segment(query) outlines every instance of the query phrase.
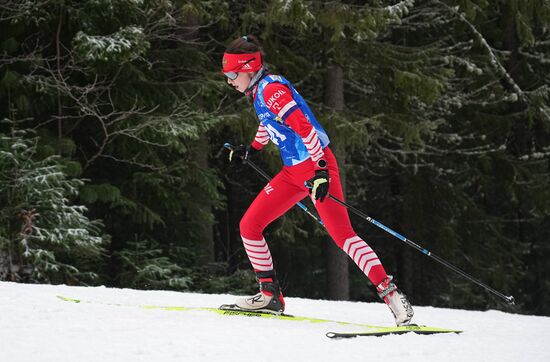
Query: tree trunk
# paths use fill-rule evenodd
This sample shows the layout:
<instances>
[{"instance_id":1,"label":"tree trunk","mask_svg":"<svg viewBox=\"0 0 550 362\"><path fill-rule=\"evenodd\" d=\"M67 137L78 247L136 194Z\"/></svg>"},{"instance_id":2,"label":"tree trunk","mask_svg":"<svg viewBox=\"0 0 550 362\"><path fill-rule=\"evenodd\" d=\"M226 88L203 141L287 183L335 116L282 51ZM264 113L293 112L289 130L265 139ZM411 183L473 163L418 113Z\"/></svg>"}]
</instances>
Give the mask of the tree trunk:
<instances>
[{"instance_id":1,"label":"tree trunk","mask_svg":"<svg viewBox=\"0 0 550 362\"><path fill-rule=\"evenodd\" d=\"M214 239L214 230L213 225L209 222L205 221L197 226L197 230L198 238L197 249L199 257L199 262L202 264L213 262L215 261L215 254L214 250L215 246ZM208 157L209 153L209 145L210 143L206 135L201 135L197 147L194 148L193 157L196 161L199 167L203 169L208 169L209 167ZM198 35L200 22L198 16L192 14L188 16L185 22L185 26L182 30L181 37L188 41L193 41ZM201 207L204 214L212 214L212 207L208 202L204 202ZM202 105L202 99L198 96L195 100L199 107Z\"/></svg>"},{"instance_id":2,"label":"tree trunk","mask_svg":"<svg viewBox=\"0 0 550 362\"><path fill-rule=\"evenodd\" d=\"M502 18L503 36L503 48L511 53L505 65L506 70L512 79L521 86L520 82L521 70L519 55L519 42L516 27L517 27L515 14L518 12L518 5L516 0L511 0L505 4ZM512 131L509 138L507 148L514 156L520 156L532 152L533 136L532 130L529 122L523 121L513 123ZM523 111L527 105L522 102L515 102L508 105L508 112L512 114ZM514 92L514 89L507 83L502 84L508 92Z\"/></svg>"},{"instance_id":3,"label":"tree trunk","mask_svg":"<svg viewBox=\"0 0 550 362\"><path fill-rule=\"evenodd\" d=\"M199 256L199 262L202 264L213 262L215 261L214 245L214 231L212 223L204 219L204 221L197 225L197 234L199 235L197 245L197 249ZM209 150L209 141L206 136L201 136L198 147L194 148L194 158L201 169L207 169L209 166L208 158ZM206 214L212 214L212 208L209 202L204 202L201 206L202 211Z\"/></svg>"},{"instance_id":4,"label":"tree trunk","mask_svg":"<svg viewBox=\"0 0 550 362\"><path fill-rule=\"evenodd\" d=\"M327 244L327 298L337 300L349 300L349 286L348 257L331 239ZM325 80L325 95L324 102L326 106L334 110L335 113L344 109L343 76L342 68L334 63L327 70ZM345 151L340 147L331 145L331 148L334 152L339 164L339 168L343 191L345 196L345 182L346 178L345 171Z\"/></svg>"}]
</instances>

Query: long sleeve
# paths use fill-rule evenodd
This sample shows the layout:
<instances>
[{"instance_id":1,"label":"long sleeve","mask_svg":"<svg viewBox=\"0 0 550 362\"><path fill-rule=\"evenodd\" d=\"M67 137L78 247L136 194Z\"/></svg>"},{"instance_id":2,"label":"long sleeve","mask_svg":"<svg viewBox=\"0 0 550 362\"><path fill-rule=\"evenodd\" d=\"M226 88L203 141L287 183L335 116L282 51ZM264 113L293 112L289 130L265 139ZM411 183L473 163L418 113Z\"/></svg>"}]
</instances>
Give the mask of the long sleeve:
<instances>
[{"instance_id":1,"label":"long sleeve","mask_svg":"<svg viewBox=\"0 0 550 362\"><path fill-rule=\"evenodd\" d=\"M251 144L251 146L255 149L259 151L260 150L269 142L269 136L267 131L265 127L261 124L260 124L254 140Z\"/></svg>"},{"instance_id":2,"label":"long sleeve","mask_svg":"<svg viewBox=\"0 0 550 362\"><path fill-rule=\"evenodd\" d=\"M293 98L291 90L283 84L277 83L271 83L265 87L263 94L267 107L294 130L301 138L308 151L316 169L325 169L328 165L324 159L324 153L321 144L315 129L311 123L310 123Z\"/></svg>"}]
</instances>

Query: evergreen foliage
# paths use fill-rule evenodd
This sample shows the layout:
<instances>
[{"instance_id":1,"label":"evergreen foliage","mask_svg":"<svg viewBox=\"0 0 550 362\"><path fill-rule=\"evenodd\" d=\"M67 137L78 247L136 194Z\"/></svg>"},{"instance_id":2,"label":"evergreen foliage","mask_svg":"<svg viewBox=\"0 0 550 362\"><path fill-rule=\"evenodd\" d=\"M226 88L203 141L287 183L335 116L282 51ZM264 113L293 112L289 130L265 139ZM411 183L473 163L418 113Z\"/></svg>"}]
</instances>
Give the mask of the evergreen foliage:
<instances>
[{"instance_id":1,"label":"evergreen foliage","mask_svg":"<svg viewBox=\"0 0 550 362\"><path fill-rule=\"evenodd\" d=\"M550 254L550 3L546 0L501 0L307 1L302 0L238 1L93 0L56 2L7 0L0 5L0 117L14 121L0 124L2 155L1 163L2 279L83 283L85 272L95 273L97 283L127 287L244 293L252 291L254 279L238 233L238 221L264 183L250 168L229 168L222 146L224 142L247 143L254 137L257 122L250 103L228 86L219 71L221 55L228 41L248 33L260 36L271 70L288 78L306 99L342 154L346 170L347 201L494 287L515 296L521 312L549 314L548 258ZM469 308L503 308L498 301L363 221L352 217L356 231L372 245L414 303ZM326 234L299 210L293 210L265 231L286 295L324 298ZM343 69L345 109L338 112L324 105L325 73L334 64ZM378 300L366 278L350 263L352 300ZM269 144L255 160L273 175L281 168L276 148ZM40 213L27 240L21 235L20 211Z\"/></svg>"},{"instance_id":2,"label":"evergreen foliage","mask_svg":"<svg viewBox=\"0 0 550 362\"><path fill-rule=\"evenodd\" d=\"M3 205L0 214L0 274L3 280L38 282L86 283L97 279L97 273L87 265L97 263L106 237L101 235L101 222L89 220L85 215L86 206L70 204L69 198L74 198L83 181L68 178L59 157L51 156L42 159L37 157L37 138L28 137L29 132L14 130L11 135L0 134L0 167L2 171L0 178L0 201Z\"/></svg>"}]
</instances>

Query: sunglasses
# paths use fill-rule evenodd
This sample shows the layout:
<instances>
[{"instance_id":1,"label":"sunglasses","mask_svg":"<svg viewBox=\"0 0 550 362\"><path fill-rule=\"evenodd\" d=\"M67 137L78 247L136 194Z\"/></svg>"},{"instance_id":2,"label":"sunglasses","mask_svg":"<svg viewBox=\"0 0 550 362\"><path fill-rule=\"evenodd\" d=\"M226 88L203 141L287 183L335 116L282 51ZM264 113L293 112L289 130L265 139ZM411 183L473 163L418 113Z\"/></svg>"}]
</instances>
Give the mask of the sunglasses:
<instances>
[{"instance_id":1,"label":"sunglasses","mask_svg":"<svg viewBox=\"0 0 550 362\"><path fill-rule=\"evenodd\" d=\"M227 78L231 80L235 80L238 76L238 74L237 70L239 70L247 64L252 61L256 59L257 58L252 58L247 61L239 66L235 71L228 72L224 72L224 74Z\"/></svg>"},{"instance_id":2,"label":"sunglasses","mask_svg":"<svg viewBox=\"0 0 550 362\"><path fill-rule=\"evenodd\" d=\"M231 80L235 80L238 76L238 73L236 72L227 72L223 74L227 77L227 78Z\"/></svg>"}]
</instances>

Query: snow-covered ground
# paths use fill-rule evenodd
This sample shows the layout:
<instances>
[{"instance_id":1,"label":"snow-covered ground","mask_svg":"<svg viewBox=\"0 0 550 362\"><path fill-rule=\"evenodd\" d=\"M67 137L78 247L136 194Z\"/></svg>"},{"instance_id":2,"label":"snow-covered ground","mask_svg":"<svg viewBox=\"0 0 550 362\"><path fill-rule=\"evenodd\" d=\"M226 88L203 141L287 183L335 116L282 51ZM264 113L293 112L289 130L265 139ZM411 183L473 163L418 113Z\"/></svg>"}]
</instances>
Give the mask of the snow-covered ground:
<instances>
[{"instance_id":1,"label":"snow-covered ground","mask_svg":"<svg viewBox=\"0 0 550 362\"><path fill-rule=\"evenodd\" d=\"M204 311L172 311L140 308L139 305L152 305L198 307L216 307L223 303L233 302L234 296L120 289L17 284L0 281L0 361L80 361L133 361L314 361L469 361L550 361L550 317L515 315L492 310L484 312L422 307L415 307L417 323L439 327L464 330L463 334L427 335L412 334L332 340L324 336L327 331L357 330L357 327L339 325L219 315ZM378 303L337 302L294 298L286 298L288 314L376 325L392 325L393 321L385 305ZM91 301L95 303L73 303L60 300L56 295Z\"/></svg>"}]
</instances>

